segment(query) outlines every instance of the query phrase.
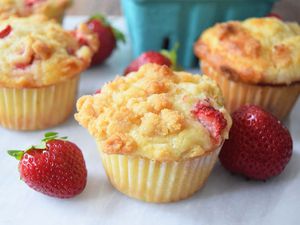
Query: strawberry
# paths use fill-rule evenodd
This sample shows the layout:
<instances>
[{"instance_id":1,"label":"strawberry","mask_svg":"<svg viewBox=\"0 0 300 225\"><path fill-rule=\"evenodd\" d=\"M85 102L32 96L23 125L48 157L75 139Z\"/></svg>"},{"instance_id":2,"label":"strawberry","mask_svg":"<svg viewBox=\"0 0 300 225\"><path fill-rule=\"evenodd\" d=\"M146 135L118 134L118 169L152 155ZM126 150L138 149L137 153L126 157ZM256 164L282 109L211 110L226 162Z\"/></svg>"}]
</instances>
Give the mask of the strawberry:
<instances>
[{"instance_id":1,"label":"strawberry","mask_svg":"<svg viewBox=\"0 0 300 225\"><path fill-rule=\"evenodd\" d=\"M13 28L9 25L8 24L5 28L0 31L0 39L2 39L9 35L11 33L12 29Z\"/></svg>"},{"instance_id":2,"label":"strawberry","mask_svg":"<svg viewBox=\"0 0 300 225\"><path fill-rule=\"evenodd\" d=\"M30 7L36 4L37 3L45 1L46 0L26 0L24 1L26 6Z\"/></svg>"},{"instance_id":3,"label":"strawberry","mask_svg":"<svg viewBox=\"0 0 300 225\"><path fill-rule=\"evenodd\" d=\"M20 69L25 69L29 66L33 64L34 60L34 55L31 55L28 59L27 61L21 62L15 64L15 68Z\"/></svg>"},{"instance_id":4,"label":"strawberry","mask_svg":"<svg viewBox=\"0 0 300 225\"><path fill-rule=\"evenodd\" d=\"M129 66L125 69L124 74L125 75L129 74L129 73L138 71L141 66L148 63L154 63L160 65L165 65L172 68L176 69L177 65L176 66L177 56L177 50L179 46L177 43L171 51L163 50L161 52L149 51L142 54L137 58L129 64Z\"/></svg>"},{"instance_id":5,"label":"strawberry","mask_svg":"<svg viewBox=\"0 0 300 225\"><path fill-rule=\"evenodd\" d=\"M274 17L280 20L284 20L283 19L279 14L271 12L271 13L268 14L267 17Z\"/></svg>"},{"instance_id":6,"label":"strawberry","mask_svg":"<svg viewBox=\"0 0 300 225\"><path fill-rule=\"evenodd\" d=\"M96 90L94 94L100 94L101 93L101 89L97 89L99 90Z\"/></svg>"},{"instance_id":7,"label":"strawberry","mask_svg":"<svg viewBox=\"0 0 300 225\"><path fill-rule=\"evenodd\" d=\"M124 34L115 28L108 22L104 16L97 14L99 15L92 16L87 22L89 29L96 33L98 36L100 44L100 48L98 50L94 55L91 63L93 66L98 65L102 63L111 55L113 51L116 47L117 41L121 40L119 41L126 42Z\"/></svg>"},{"instance_id":8,"label":"strawberry","mask_svg":"<svg viewBox=\"0 0 300 225\"><path fill-rule=\"evenodd\" d=\"M210 100L206 99L205 100L201 100L196 104L194 108L191 112L198 120L209 132L211 137L212 137L216 144L219 144L221 139L221 135L222 131L226 128L227 124L227 122L222 113L210 105L209 101Z\"/></svg>"},{"instance_id":9,"label":"strawberry","mask_svg":"<svg viewBox=\"0 0 300 225\"><path fill-rule=\"evenodd\" d=\"M278 175L282 172L292 156L292 139L289 132L277 118L268 112L257 106L251 105L247 105L242 107L233 113L233 125L230 131L228 140L224 144L221 150L219 158L221 163L225 168L233 173L240 174L250 179L265 180Z\"/></svg>"},{"instance_id":10,"label":"strawberry","mask_svg":"<svg viewBox=\"0 0 300 225\"><path fill-rule=\"evenodd\" d=\"M67 137L61 137L59 138L55 132L50 132L45 134L44 138L39 146L31 146L27 151L12 150L8 151L9 154L19 160L20 160L19 165L20 178L30 187L37 191L49 196L61 198L69 198L79 194L83 191L86 185L87 177L87 172L84 159L81 150L73 143L65 140Z\"/></svg>"}]
</instances>

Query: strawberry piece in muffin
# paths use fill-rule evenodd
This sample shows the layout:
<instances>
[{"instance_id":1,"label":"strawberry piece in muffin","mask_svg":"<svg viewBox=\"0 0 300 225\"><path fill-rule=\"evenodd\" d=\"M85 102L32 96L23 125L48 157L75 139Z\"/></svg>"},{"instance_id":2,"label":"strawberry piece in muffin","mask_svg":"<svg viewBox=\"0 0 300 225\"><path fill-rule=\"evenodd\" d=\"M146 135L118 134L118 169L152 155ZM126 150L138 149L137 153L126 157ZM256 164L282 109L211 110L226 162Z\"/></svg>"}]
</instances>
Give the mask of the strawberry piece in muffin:
<instances>
[{"instance_id":1,"label":"strawberry piece in muffin","mask_svg":"<svg viewBox=\"0 0 300 225\"><path fill-rule=\"evenodd\" d=\"M0 31L0 39L4 38L9 35L12 30L12 27L9 25L8 24L5 28Z\"/></svg>"},{"instance_id":2,"label":"strawberry piece in muffin","mask_svg":"<svg viewBox=\"0 0 300 225\"><path fill-rule=\"evenodd\" d=\"M38 3L45 1L46 0L25 0L25 5L29 7L31 7Z\"/></svg>"},{"instance_id":3,"label":"strawberry piece in muffin","mask_svg":"<svg viewBox=\"0 0 300 225\"><path fill-rule=\"evenodd\" d=\"M210 105L209 100L200 100L196 105L194 109L191 111L198 120L209 132L212 138L218 143L221 137L221 132L222 134L223 129L225 129L227 125L227 122L222 113Z\"/></svg>"}]
</instances>

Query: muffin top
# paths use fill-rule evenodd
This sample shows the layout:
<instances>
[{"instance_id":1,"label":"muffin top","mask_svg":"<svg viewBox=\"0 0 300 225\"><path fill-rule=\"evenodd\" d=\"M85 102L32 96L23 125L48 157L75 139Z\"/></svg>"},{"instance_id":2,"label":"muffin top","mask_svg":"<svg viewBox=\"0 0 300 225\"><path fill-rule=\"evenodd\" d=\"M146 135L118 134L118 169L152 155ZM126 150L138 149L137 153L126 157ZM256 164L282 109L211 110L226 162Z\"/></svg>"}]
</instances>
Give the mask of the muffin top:
<instances>
[{"instance_id":1,"label":"muffin top","mask_svg":"<svg viewBox=\"0 0 300 225\"><path fill-rule=\"evenodd\" d=\"M32 14L41 14L45 15L50 18L57 18L70 6L72 1L70 0L1 0L0 3L0 18L3 19L7 18L12 15L19 16L28 16Z\"/></svg>"},{"instance_id":2,"label":"muffin top","mask_svg":"<svg viewBox=\"0 0 300 225\"><path fill-rule=\"evenodd\" d=\"M70 32L66 31L58 24L40 15L35 15L30 17L18 18L11 17L6 20L0 20L0 86L5 87L21 88L40 87L46 86L60 82L72 77L78 74L89 66L91 58L98 47L98 38L83 24L79 25L77 30Z\"/></svg>"},{"instance_id":3,"label":"muffin top","mask_svg":"<svg viewBox=\"0 0 300 225\"><path fill-rule=\"evenodd\" d=\"M252 18L241 22L235 21L217 24L205 31L196 43L194 47L195 53L198 57L233 80L256 84L289 84L300 81L300 26L296 23L284 22L276 18Z\"/></svg>"},{"instance_id":4,"label":"muffin top","mask_svg":"<svg viewBox=\"0 0 300 225\"><path fill-rule=\"evenodd\" d=\"M113 81L108 83L101 89L101 93L90 96L82 96L77 103L78 112L75 116L76 120L93 135L103 151L109 154L126 154L138 156L160 161L179 161L207 154L219 147L227 136L231 125L231 119L223 104L223 98L217 84L211 79L206 76L192 75L185 72L174 72L166 66L161 66L154 64L145 64L138 72L129 74L125 77L118 77Z\"/></svg>"}]
</instances>

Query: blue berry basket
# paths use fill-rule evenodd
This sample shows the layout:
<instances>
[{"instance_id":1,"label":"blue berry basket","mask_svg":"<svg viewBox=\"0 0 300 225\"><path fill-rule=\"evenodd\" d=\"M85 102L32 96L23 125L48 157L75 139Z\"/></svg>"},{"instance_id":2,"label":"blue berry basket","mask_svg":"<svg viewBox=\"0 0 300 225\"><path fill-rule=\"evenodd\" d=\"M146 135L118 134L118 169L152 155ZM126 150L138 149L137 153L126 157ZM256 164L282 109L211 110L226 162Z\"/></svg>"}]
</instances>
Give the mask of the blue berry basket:
<instances>
[{"instance_id":1,"label":"blue berry basket","mask_svg":"<svg viewBox=\"0 0 300 225\"><path fill-rule=\"evenodd\" d=\"M133 49L134 57L138 56L143 52L151 50L171 49L176 43L180 43L178 54L178 63L183 67L188 68L197 65L197 61L193 53L193 45L202 31L218 22L233 20L242 20L251 17L261 17L267 15L270 11L273 5L277 0L121 0L122 8L126 18L129 29L131 41Z\"/></svg>"}]
</instances>

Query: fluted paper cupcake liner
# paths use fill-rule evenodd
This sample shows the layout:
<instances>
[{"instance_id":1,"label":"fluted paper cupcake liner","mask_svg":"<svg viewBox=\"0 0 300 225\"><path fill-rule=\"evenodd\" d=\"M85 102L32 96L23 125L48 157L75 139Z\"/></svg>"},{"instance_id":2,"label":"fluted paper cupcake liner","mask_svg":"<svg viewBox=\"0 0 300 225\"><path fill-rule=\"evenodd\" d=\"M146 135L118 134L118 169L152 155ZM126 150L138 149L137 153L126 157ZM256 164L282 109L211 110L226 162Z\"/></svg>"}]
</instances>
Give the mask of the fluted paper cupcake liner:
<instances>
[{"instance_id":1,"label":"fluted paper cupcake liner","mask_svg":"<svg viewBox=\"0 0 300 225\"><path fill-rule=\"evenodd\" d=\"M107 154L100 151L104 167L111 184L119 191L129 196L143 201L160 203L176 201L187 198L197 191L203 186L211 171L215 163L220 150L220 148L208 154L184 161L172 162L161 162L135 156L120 155L114 154Z\"/></svg>"},{"instance_id":2,"label":"fluted paper cupcake liner","mask_svg":"<svg viewBox=\"0 0 300 225\"><path fill-rule=\"evenodd\" d=\"M46 87L38 88L25 88L21 89L13 88L0 88L0 125L6 128L17 130L35 130L44 129L58 124L66 120L71 113L72 112L75 101L78 85L79 75L70 80Z\"/></svg>"},{"instance_id":3,"label":"fluted paper cupcake liner","mask_svg":"<svg viewBox=\"0 0 300 225\"><path fill-rule=\"evenodd\" d=\"M224 98L226 107L231 113L237 109L241 106L247 104L253 104L258 105L262 107L273 114L278 118L282 120L286 118L292 109L300 93L300 83L297 83L289 85L271 86L273 85L254 85L238 82L233 81L228 79L224 75L220 74L208 65L202 63L201 70L202 68L203 73L207 75L216 80L222 91Z\"/></svg>"}]
</instances>

